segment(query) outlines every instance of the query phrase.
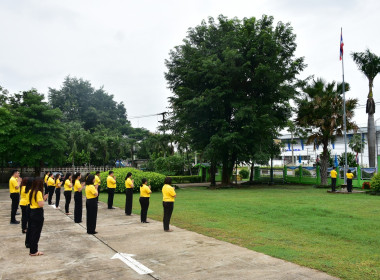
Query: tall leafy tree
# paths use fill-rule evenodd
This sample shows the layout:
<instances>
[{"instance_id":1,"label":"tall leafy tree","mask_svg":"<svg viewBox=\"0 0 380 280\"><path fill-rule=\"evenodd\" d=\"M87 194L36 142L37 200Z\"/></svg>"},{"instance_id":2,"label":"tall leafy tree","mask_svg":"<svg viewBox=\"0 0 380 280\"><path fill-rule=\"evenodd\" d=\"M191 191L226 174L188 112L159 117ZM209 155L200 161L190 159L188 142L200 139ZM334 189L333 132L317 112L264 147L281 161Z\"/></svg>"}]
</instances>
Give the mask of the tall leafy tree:
<instances>
[{"instance_id":1,"label":"tall leafy tree","mask_svg":"<svg viewBox=\"0 0 380 280\"><path fill-rule=\"evenodd\" d=\"M373 98L373 86L374 80L378 73L380 73L380 57L371 52L369 49L368 49L363 52L354 52L351 54L353 59L357 65L359 69L367 78L369 82L369 92L367 98L366 108L366 112L368 115L368 145L369 165L373 167L376 165L376 130L374 121L375 107L375 102Z\"/></svg>"},{"instance_id":2,"label":"tall leafy tree","mask_svg":"<svg viewBox=\"0 0 380 280\"><path fill-rule=\"evenodd\" d=\"M11 162L10 152L11 154L11 149L9 144L9 140L12 135L16 132L16 126L14 117L9 107L8 102L9 94L7 90L0 86L0 163L1 167L5 167L10 160Z\"/></svg>"},{"instance_id":3,"label":"tall leafy tree","mask_svg":"<svg viewBox=\"0 0 380 280\"><path fill-rule=\"evenodd\" d=\"M296 45L294 33L290 25L280 22L274 26L274 17L264 16L260 18L229 19L221 15L216 21L212 18L198 26L189 29L188 34L182 45L175 47L170 53L170 57L166 62L168 71L165 76L174 95L169 99L171 110L170 127L175 133L188 135L192 149L203 152L211 161L213 167L220 161L223 165L222 183L229 184L235 162L251 147L256 146L252 136L262 133L270 133L278 128L283 127L290 116L289 100L295 95L296 76L305 66L302 58L295 58Z\"/></svg>"},{"instance_id":4,"label":"tall leafy tree","mask_svg":"<svg viewBox=\"0 0 380 280\"><path fill-rule=\"evenodd\" d=\"M306 144L322 145L323 151L321 157L321 185L327 185L327 170L329 158L328 147L329 143L334 141L337 135L343 135L343 108L342 85L334 82L328 83L321 79L317 79L305 87L303 96L297 99L298 110L296 120L296 124L301 127L305 128L309 136ZM357 99L347 99L346 104L347 130L357 129L357 125L353 122L354 110L357 104ZM345 91L349 91L349 84L345 83Z\"/></svg>"},{"instance_id":5,"label":"tall leafy tree","mask_svg":"<svg viewBox=\"0 0 380 280\"><path fill-rule=\"evenodd\" d=\"M358 155L359 153L363 153L366 142L361 136L360 134L354 134L352 138L351 138L349 142L349 146L353 152L354 151L356 154L356 160L358 159Z\"/></svg>"}]
</instances>

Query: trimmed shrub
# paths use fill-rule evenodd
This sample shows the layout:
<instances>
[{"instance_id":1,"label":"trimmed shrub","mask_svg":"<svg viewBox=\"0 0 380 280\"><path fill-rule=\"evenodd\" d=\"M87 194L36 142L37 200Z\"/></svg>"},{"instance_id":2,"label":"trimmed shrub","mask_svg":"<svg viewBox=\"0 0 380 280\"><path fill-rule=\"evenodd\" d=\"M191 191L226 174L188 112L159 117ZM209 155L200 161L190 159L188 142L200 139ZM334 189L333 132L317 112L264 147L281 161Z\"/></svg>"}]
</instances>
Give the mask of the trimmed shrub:
<instances>
[{"instance_id":1,"label":"trimmed shrub","mask_svg":"<svg viewBox=\"0 0 380 280\"><path fill-rule=\"evenodd\" d=\"M371 189L375 192L379 193L380 191L380 172L376 174L372 177L372 178L370 182Z\"/></svg>"},{"instance_id":2,"label":"trimmed shrub","mask_svg":"<svg viewBox=\"0 0 380 280\"><path fill-rule=\"evenodd\" d=\"M129 167L125 168L117 168L113 170L115 175L117 184L115 192L121 193L125 191L125 178L128 172L132 172L132 179L134 179L134 192L138 192L143 178L146 178L151 186L152 191L161 191L166 176L162 174L151 172L144 172L140 170ZM100 173L101 183L100 187L100 191L107 191L107 179L109 170L107 171Z\"/></svg>"},{"instance_id":3,"label":"trimmed shrub","mask_svg":"<svg viewBox=\"0 0 380 280\"><path fill-rule=\"evenodd\" d=\"M188 183L200 183L202 178L200 177L202 176L194 175L192 176L171 176L172 180L173 180L173 184Z\"/></svg>"},{"instance_id":4,"label":"trimmed shrub","mask_svg":"<svg viewBox=\"0 0 380 280\"><path fill-rule=\"evenodd\" d=\"M241 178L246 179L249 177L249 171L246 169L241 169L239 172L239 176L240 174Z\"/></svg>"},{"instance_id":5,"label":"trimmed shrub","mask_svg":"<svg viewBox=\"0 0 380 280\"><path fill-rule=\"evenodd\" d=\"M302 172L303 176L310 176L312 175L310 171L306 169L303 169ZM295 169L295 176L299 176L300 175L300 171L297 167L297 169Z\"/></svg>"}]
</instances>

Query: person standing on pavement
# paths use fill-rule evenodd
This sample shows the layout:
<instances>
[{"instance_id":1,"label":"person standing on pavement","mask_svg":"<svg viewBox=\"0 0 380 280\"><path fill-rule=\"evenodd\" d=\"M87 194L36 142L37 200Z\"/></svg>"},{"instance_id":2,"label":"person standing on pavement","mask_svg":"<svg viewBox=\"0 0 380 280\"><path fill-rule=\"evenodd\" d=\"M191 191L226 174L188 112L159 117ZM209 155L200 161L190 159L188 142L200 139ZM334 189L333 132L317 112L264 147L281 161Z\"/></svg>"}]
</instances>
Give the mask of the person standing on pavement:
<instances>
[{"instance_id":1,"label":"person standing on pavement","mask_svg":"<svg viewBox=\"0 0 380 280\"><path fill-rule=\"evenodd\" d=\"M56 199L55 203L56 209L60 209L59 205L61 192L61 186L63 182L60 181L61 175L62 174L58 173L55 176L55 189Z\"/></svg>"},{"instance_id":2,"label":"person standing on pavement","mask_svg":"<svg viewBox=\"0 0 380 280\"><path fill-rule=\"evenodd\" d=\"M82 186L80 181L81 177L81 174L79 173L75 173L73 177L74 187L74 200L75 204L74 209L74 222L77 223L81 223L82 221L82 209L83 205L82 196Z\"/></svg>"},{"instance_id":3,"label":"person standing on pavement","mask_svg":"<svg viewBox=\"0 0 380 280\"><path fill-rule=\"evenodd\" d=\"M11 215L10 224L19 224L20 222L16 220L16 215L19 203L20 197L20 187L22 179L18 170L12 170L12 175L9 181L9 185L10 197L12 201L11 208Z\"/></svg>"},{"instance_id":4,"label":"person standing on pavement","mask_svg":"<svg viewBox=\"0 0 380 280\"><path fill-rule=\"evenodd\" d=\"M28 211L29 205L29 192L31 188L32 180L31 178L23 178L22 183L21 181L20 202L20 206L22 213L21 224L22 232L24 235L27 231L27 228L29 216L29 209Z\"/></svg>"},{"instance_id":5,"label":"person standing on pavement","mask_svg":"<svg viewBox=\"0 0 380 280\"><path fill-rule=\"evenodd\" d=\"M176 193L174 189L175 188L171 186L172 181L171 177L166 177L164 183L164 185L162 189L163 197L163 204L164 214L163 221L164 231L167 232L172 232L173 230L169 228L170 221L174 207L174 202L176 197Z\"/></svg>"},{"instance_id":6,"label":"person standing on pavement","mask_svg":"<svg viewBox=\"0 0 380 280\"><path fill-rule=\"evenodd\" d=\"M141 207L141 212L140 216L141 220L141 223L150 223L148 222L147 221L147 214L149 206L150 194L152 193L151 188L151 186L147 186L147 179L145 178L142 179L142 184L140 187L140 196L139 200Z\"/></svg>"},{"instance_id":7,"label":"person standing on pavement","mask_svg":"<svg viewBox=\"0 0 380 280\"><path fill-rule=\"evenodd\" d=\"M50 176L50 172L48 171L46 171L44 175L44 188L45 192L43 193L47 194L48 192L47 181Z\"/></svg>"},{"instance_id":8,"label":"person standing on pavement","mask_svg":"<svg viewBox=\"0 0 380 280\"><path fill-rule=\"evenodd\" d=\"M333 167L333 168L330 173L331 180L332 192L335 192L336 190L336 186L337 174L336 167Z\"/></svg>"},{"instance_id":9,"label":"person standing on pavement","mask_svg":"<svg viewBox=\"0 0 380 280\"><path fill-rule=\"evenodd\" d=\"M115 209L113 206L114 193L116 188L116 179L114 175L114 173L111 169L111 171L109 171L109 175L107 178L108 197L108 209Z\"/></svg>"},{"instance_id":10,"label":"person standing on pavement","mask_svg":"<svg viewBox=\"0 0 380 280\"><path fill-rule=\"evenodd\" d=\"M65 213L66 215L70 215L71 214L69 211L69 206L71 201L72 195L72 178L71 173L67 173L63 181L64 185L65 206Z\"/></svg>"},{"instance_id":11,"label":"person standing on pavement","mask_svg":"<svg viewBox=\"0 0 380 280\"><path fill-rule=\"evenodd\" d=\"M354 174L352 173L350 169L349 168L346 174L347 180L347 191L351 193L352 191L352 179L354 178Z\"/></svg>"},{"instance_id":12,"label":"person standing on pavement","mask_svg":"<svg viewBox=\"0 0 380 280\"><path fill-rule=\"evenodd\" d=\"M28 229L29 238L30 256L39 256L43 255L43 252L38 251L38 244L40 237L44 221L44 213L43 206L44 208L44 203L48 197L48 193L43 196L44 187L43 186L43 181L41 178L37 178L33 181L31 190L29 195L30 205L30 217Z\"/></svg>"},{"instance_id":13,"label":"person standing on pavement","mask_svg":"<svg viewBox=\"0 0 380 280\"><path fill-rule=\"evenodd\" d=\"M52 205L53 204L52 201L53 196L55 188L55 181L53 173L50 173L49 177L47 181L48 191L48 205Z\"/></svg>"},{"instance_id":14,"label":"person standing on pavement","mask_svg":"<svg viewBox=\"0 0 380 280\"><path fill-rule=\"evenodd\" d=\"M100 171L96 171L95 176L95 183L93 184L98 185L98 196L96 197L97 203L98 201L100 192L99 191L99 187L101 183L100 175Z\"/></svg>"},{"instance_id":15,"label":"person standing on pavement","mask_svg":"<svg viewBox=\"0 0 380 280\"><path fill-rule=\"evenodd\" d=\"M96 234L96 224L97 218L98 206L96 198L98 195L98 185L94 185L95 181L95 176L91 174L87 176L86 181L85 194L86 192L86 213L87 233L90 234Z\"/></svg>"},{"instance_id":16,"label":"person standing on pavement","mask_svg":"<svg viewBox=\"0 0 380 280\"><path fill-rule=\"evenodd\" d=\"M125 214L128 216L130 216L132 211L133 195L134 184L134 180L132 180L132 173L130 172L128 172L126 177L125 178L126 195L125 210Z\"/></svg>"}]
</instances>

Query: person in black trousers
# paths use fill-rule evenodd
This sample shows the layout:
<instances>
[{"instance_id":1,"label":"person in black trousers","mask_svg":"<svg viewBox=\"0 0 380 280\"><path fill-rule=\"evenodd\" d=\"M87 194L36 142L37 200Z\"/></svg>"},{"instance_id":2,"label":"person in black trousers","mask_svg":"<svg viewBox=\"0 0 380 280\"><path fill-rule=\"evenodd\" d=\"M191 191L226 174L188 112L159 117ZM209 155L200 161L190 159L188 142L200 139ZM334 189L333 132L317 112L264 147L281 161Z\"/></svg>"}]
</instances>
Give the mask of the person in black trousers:
<instances>
[{"instance_id":1,"label":"person in black trousers","mask_svg":"<svg viewBox=\"0 0 380 280\"><path fill-rule=\"evenodd\" d=\"M87 233L90 234L96 234L96 222L97 218L98 206L96 198L98 195L98 185L94 185L95 179L94 175L91 174L87 176L86 181L86 186L85 190L86 196L86 213Z\"/></svg>"},{"instance_id":2,"label":"person in black trousers","mask_svg":"<svg viewBox=\"0 0 380 280\"><path fill-rule=\"evenodd\" d=\"M114 195L116 187L116 179L114 175L114 173L111 169L111 171L109 171L109 176L107 177L107 181L108 199L108 209L115 209L115 207L113 207L113 203Z\"/></svg>"},{"instance_id":3,"label":"person in black trousers","mask_svg":"<svg viewBox=\"0 0 380 280\"><path fill-rule=\"evenodd\" d=\"M350 169L349 169L346 174L347 180L347 191L351 193L352 191L352 179L354 178L354 174L352 173Z\"/></svg>"},{"instance_id":4,"label":"person in black trousers","mask_svg":"<svg viewBox=\"0 0 380 280\"><path fill-rule=\"evenodd\" d=\"M125 210L125 214L128 216L130 216L132 212L133 194L134 184L134 180L132 180L132 173L130 172L128 172L126 177L125 178L125 182L126 192L125 190L126 195Z\"/></svg>"},{"instance_id":5,"label":"person in black trousers","mask_svg":"<svg viewBox=\"0 0 380 280\"><path fill-rule=\"evenodd\" d=\"M174 230L168 228L169 227L170 221L174 207L174 203L176 196L175 189L171 186L172 180L170 177L166 177L164 183L164 185L162 189L163 197L163 204L164 214L163 221L164 231L166 232L170 232Z\"/></svg>"},{"instance_id":6,"label":"person in black trousers","mask_svg":"<svg viewBox=\"0 0 380 280\"><path fill-rule=\"evenodd\" d=\"M47 194L48 192L47 181L50 176L50 172L48 171L46 171L44 175L44 190L45 190L44 194Z\"/></svg>"},{"instance_id":7,"label":"person in black trousers","mask_svg":"<svg viewBox=\"0 0 380 280\"><path fill-rule=\"evenodd\" d=\"M24 235L27 231L27 227L29 216L28 210L29 200L29 192L31 188L32 180L33 182L32 178L30 178L26 177L25 179L24 177L21 183L21 190L20 195L21 199L20 200L20 205L22 212L21 224L22 232Z\"/></svg>"},{"instance_id":8,"label":"person in black trousers","mask_svg":"<svg viewBox=\"0 0 380 280\"><path fill-rule=\"evenodd\" d=\"M12 201L11 208L11 217L10 224L19 224L20 222L16 220L16 215L19 204L20 198L20 187L22 179L20 178L20 174L18 170L12 170L12 175L9 181L9 185L10 197Z\"/></svg>"},{"instance_id":9,"label":"person in black trousers","mask_svg":"<svg viewBox=\"0 0 380 280\"><path fill-rule=\"evenodd\" d=\"M69 206L71 201L72 191L72 178L71 173L67 173L63 181L64 187L65 205L65 213L66 215L70 215L71 214L69 211Z\"/></svg>"},{"instance_id":10,"label":"person in black trousers","mask_svg":"<svg viewBox=\"0 0 380 280\"><path fill-rule=\"evenodd\" d=\"M55 181L53 173L50 173L50 175L47 181L48 191L48 204L50 205L54 204L52 202L52 199L54 194L55 188Z\"/></svg>"},{"instance_id":11,"label":"person in black trousers","mask_svg":"<svg viewBox=\"0 0 380 280\"><path fill-rule=\"evenodd\" d=\"M82 209L83 205L82 196L82 185L80 179L81 179L81 175L80 173L76 173L73 177L74 185L74 200L75 204L74 209L74 222L77 223L81 223L82 221Z\"/></svg>"},{"instance_id":12,"label":"person in black trousers","mask_svg":"<svg viewBox=\"0 0 380 280\"><path fill-rule=\"evenodd\" d=\"M33 181L31 190L29 195L30 205L30 217L28 230L29 234L29 238L30 256L39 256L43 255L43 252L38 251L38 244L40 237L44 221L44 212L43 207L46 200L48 196L48 194L43 195L44 188L43 185L43 178L38 178Z\"/></svg>"},{"instance_id":13,"label":"person in black trousers","mask_svg":"<svg viewBox=\"0 0 380 280\"><path fill-rule=\"evenodd\" d=\"M61 187L63 182L60 181L61 177L61 174L57 173L55 176L55 190L56 198L55 205L56 209L60 209L59 205L61 193Z\"/></svg>"},{"instance_id":14,"label":"person in black trousers","mask_svg":"<svg viewBox=\"0 0 380 280\"><path fill-rule=\"evenodd\" d=\"M142 184L140 187L140 197L139 201L141 206L141 212L140 216L141 220L141 223L150 223L148 222L147 221L147 214L149 206L150 194L152 193L151 188L151 186L147 186L147 179L145 178L142 179Z\"/></svg>"}]
</instances>

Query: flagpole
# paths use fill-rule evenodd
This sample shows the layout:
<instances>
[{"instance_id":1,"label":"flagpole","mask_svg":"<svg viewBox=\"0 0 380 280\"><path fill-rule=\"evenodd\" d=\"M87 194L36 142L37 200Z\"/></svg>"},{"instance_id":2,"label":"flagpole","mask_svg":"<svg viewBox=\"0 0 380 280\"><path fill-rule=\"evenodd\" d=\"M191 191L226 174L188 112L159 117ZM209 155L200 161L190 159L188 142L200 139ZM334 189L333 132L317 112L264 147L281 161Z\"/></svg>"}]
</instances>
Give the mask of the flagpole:
<instances>
[{"instance_id":1,"label":"flagpole","mask_svg":"<svg viewBox=\"0 0 380 280\"><path fill-rule=\"evenodd\" d=\"M345 90L344 71L344 56L342 51L342 75L343 81L342 85L343 101L343 123L344 137L345 155L344 177L344 185L348 184L347 183L346 172L347 174L347 141L346 122L346 113L345 94ZM342 27L341 29L341 39L342 37Z\"/></svg>"}]
</instances>

